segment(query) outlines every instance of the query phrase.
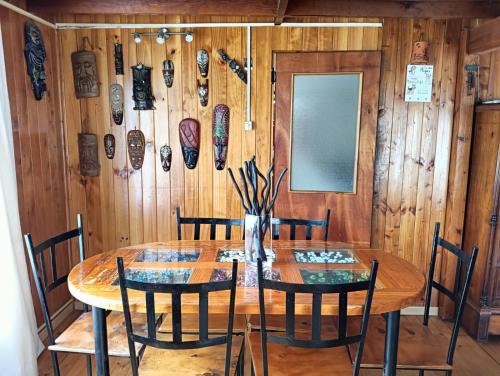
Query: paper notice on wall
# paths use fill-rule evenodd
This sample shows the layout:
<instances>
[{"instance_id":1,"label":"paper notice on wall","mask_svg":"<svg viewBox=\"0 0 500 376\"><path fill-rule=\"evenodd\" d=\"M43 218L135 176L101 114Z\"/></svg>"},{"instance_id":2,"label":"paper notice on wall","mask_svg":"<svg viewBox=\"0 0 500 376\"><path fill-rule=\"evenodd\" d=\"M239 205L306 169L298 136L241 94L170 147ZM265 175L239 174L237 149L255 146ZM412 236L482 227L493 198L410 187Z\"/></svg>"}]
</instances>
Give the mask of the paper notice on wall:
<instances>
[{"instance_id":1,"label":"paper notice on wall","mask_svg":"<svg viewBox=\"0 0 500 376\"><path fill-rule=\"evenodd\" d=\"M407 65L405 100L407 102L430 102L432 98L433 67L432 65Z\"/></svg>"}]
</instances>

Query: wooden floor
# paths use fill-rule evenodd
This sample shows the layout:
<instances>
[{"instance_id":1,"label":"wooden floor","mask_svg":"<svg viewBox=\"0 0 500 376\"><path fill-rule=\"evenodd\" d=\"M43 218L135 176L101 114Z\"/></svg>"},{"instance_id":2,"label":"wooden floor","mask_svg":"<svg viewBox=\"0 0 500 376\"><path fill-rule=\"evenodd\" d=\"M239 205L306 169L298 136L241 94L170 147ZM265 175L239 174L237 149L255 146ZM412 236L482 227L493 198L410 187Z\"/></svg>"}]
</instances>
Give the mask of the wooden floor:
<instances>
[{"instance_id":1,"label":"wooden floor","mask_svg":"<svg viewBox=\"0 0 500 376\"><path fill-rule=\"evenodd\" d=\"M475 341L462 330L459 338L455 355L455 369L453 373L454 376L487 376L500 375L500 337L492 337L488 342L480 343ZM61 375L66 376L81 376L86 374L85 356L72 354L61 353L59 356ZM129 359L115 358L110 358L110 371L112 376L127 376L131 375ZM41 376L52 375L52 371L50 359L50 354L45 350L40 356L38 360L39 373ZM442 321L436 318L431 318L430 325L434 330L443 331L449 334L451 325L447 322ZM382 374L382 372L377 370L363 370L360 374L369 376ZM417 371L402 371L397 373L404 376L419 375ZM425 375L433 376L444 375L442 372L426 372ZM420 316L405 316L410 320L421 320Z\"/></svg>"}]
</instances>

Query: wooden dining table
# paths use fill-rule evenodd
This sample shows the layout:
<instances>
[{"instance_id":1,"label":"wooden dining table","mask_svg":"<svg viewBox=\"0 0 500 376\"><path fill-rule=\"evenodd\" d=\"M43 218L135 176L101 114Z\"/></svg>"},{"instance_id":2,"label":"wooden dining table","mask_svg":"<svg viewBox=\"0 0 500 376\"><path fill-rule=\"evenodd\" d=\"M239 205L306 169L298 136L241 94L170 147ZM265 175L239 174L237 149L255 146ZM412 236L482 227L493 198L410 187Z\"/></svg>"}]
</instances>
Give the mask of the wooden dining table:
<instances>
[{"instance_id":1,"label":"wooden dining table","mask_svg":"<svg viewBox=\"0 0 500 376\"><path fill-rule=\"evenodd\" d=\"M244 241L170 241L136 245L105 252L89 258L74 267L68 277L69 290L74 297L84 303L92 306L97 375L109 376L109 368L106 331L106 310L123 311L118 281L116 258L122 256L127 277L142 281L160 283L197 283L231 278L231 260L239 259L238 281L235 310L236 314L259 314L257 279L255 268L244 263ZM396 375L400 310L422 299L425 282L424 275L413 265L396 256L380 250L335 242L313 241L280 241L265 244L268 254L269 264L266 269L266 277L294 283L344 283L362 280L369 278L370 262L375 259L380 262L371 310L371 314L385 314L387 326L385 344L384 375ZM266 310L268 314L285 314L285 295L280 292L265 292ZM228 292L214 292L209 298L209 313L226 313L228 309ZM349 295L348 315L361 315L365 297L365 292ZM322 299L322 315L336 315L338 311L338 295L329 294ZM129 302L131 310L140 313L146 310L144 293L129 291ZM297 314L311 314L311 297L297 295L295 309ZM198 313L198 296L194 294L183 297L183 313ZM170 296L165 294L155 299L155 312L160 313L170 313L171 305Z\"/></svg>"}]
</instances>

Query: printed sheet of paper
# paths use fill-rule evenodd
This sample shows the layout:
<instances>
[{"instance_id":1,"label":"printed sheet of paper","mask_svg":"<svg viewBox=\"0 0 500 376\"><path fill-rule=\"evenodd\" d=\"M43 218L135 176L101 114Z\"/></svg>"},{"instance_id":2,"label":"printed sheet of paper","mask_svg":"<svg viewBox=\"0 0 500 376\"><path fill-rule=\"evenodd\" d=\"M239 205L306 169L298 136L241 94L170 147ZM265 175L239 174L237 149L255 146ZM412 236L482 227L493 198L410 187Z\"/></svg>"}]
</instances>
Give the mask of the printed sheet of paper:
<instances>
[{"instance_id":1,"label":"printed sheet of paper","mask_svg":"<svg viewBox=\"0 0 500 376\"><path fill-rule=\"evenodd\" d=\"M433 65L410 65L407 65L405 99L406 102L430 102L432 99Z\"/></svg>"}]
</instances>

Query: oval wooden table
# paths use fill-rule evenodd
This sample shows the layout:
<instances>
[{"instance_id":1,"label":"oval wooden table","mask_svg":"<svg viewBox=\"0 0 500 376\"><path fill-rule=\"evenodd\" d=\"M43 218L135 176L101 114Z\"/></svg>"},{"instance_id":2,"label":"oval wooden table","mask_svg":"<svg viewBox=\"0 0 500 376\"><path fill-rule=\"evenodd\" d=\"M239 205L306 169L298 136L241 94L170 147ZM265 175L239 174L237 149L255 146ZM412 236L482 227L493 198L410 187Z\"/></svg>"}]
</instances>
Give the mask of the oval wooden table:
<instances>
[{"instance_id":1,"label":"oval wooden table","mask_svg":"<svg viewBox=\"0 0 500 376\"><path fill-rule=\"evenodd\" d=\"M144 281L187 283L202 282L229 277L232 259L243 257L244 241L170 241L126 247L103 253L89 258L74 267L68 277L69 290L76 299L92 306L95 342L97 375L109 375L106 330L106 310L123 310L117 278L116 257L122 255L128 277ZM371 313L376 314L386 313L387 322L384 375L395 375L396 369L400 310L421 299L425 283L424 275L411 264L397 257L379 250L352 246L342 243L315 241L273 241L272 246L275 257L268 275L288 282L301 283L342 283L367 278L372 259L380 261ZM241 263L239 269L235 314L258 314L259 310L255 271ZM268 314L285 314L285 297L281 292L265 294ZM210 294L208 310L212 313L227 313L228 292ZM338 296L323 296L322 315L335 315L338 311ZM131 291L129 295L130 309L136 312L145 312L145 295ZM350 296L348 315L360 315L365 293ZM311 298L298 295L296 301L296 314L311 314ZM198 296L184 296L183 301L183 312L198 312ZM170 313L170 298L166 296L156 299L156 312Z\"/></svg>"}]
</instances>

